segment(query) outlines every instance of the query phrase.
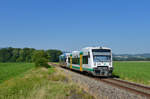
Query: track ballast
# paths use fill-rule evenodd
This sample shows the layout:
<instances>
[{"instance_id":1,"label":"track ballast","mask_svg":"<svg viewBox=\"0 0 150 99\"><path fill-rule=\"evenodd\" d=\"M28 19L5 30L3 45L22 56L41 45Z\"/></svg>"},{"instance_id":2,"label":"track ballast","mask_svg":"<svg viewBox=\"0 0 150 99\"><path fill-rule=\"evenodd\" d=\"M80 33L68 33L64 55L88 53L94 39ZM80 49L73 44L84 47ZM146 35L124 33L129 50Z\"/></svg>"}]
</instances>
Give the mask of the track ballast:
<instances>
[{"instance_id":1,"label":"track ballast","mask_svg":"<svg viewBox=\"0 0 150 99\"><path fill-rule=\"evenodd\" d=\"M84 73L74 70L71 70L72 71L88 77L94 79L92 80L96 80L102 82L103 82L110 85L123 89L132 93L134 93L138 95L140 95L147 98L148 99L150 99L150 87L148 86L141 85L139 84L126 81L114 78L102 78L94 77L90 75L88 75ZM50 64L55 66L59 66L59 64L51 63ZM69 70L71 69L66 68L62 67L65 69Z\"/></svg>"}]
</instances>

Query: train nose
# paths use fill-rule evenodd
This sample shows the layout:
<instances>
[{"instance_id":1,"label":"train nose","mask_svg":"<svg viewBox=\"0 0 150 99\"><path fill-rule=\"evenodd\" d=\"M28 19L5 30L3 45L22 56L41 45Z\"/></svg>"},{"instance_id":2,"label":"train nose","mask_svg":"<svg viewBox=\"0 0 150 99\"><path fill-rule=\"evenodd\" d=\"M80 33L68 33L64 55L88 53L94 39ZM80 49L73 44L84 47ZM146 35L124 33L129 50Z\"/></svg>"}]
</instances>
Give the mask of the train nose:
<instances>
[{"instance_id":1,"label":"train nose","mask_svg":"<svg viewBox=\"0 0 150 99\"><path fill-rule=\"evenodd\" d=\"M94 71L97 76L107 76L108 72L108 66L99 66L95 68L94 67Z\"/></svg>"}]
</instances>

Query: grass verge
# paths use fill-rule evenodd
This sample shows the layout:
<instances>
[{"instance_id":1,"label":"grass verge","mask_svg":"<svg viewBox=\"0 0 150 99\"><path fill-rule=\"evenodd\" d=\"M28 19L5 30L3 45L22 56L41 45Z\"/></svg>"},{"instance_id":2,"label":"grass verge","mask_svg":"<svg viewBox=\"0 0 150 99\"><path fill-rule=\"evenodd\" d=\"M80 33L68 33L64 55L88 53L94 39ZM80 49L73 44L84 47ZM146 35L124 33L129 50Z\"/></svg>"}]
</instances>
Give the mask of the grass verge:
<instances>
[{"instance_id":1,"label":"grass verge","mask_svg":"<svg viewBox=\"0 0 150 99\"><path fill-rule=\"evenodd\" d=\"M58 70L55 68L48 68L50 69L42 68L35 68L25 73L23 77L17 76L19 77L15 77L15 79L11 79L4 82L0 84L0 99L92 99L94 98L83 91L83 90L71 82L70 81L67 77L62 71Z\"/></svg>"}]
</instances>

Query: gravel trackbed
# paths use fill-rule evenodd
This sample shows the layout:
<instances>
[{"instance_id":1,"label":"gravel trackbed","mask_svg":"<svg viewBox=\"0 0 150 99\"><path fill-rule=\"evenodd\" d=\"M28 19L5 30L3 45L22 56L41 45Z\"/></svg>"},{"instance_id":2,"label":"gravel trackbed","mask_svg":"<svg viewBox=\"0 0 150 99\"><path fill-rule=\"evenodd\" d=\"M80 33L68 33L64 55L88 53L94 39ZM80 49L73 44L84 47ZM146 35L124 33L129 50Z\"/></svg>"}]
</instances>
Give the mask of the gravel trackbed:
<instances>
[{"instance_id":1,"label":"gravel trackbed","mask_svg":"<svg viewBox=\"0 0 150 99\"><path fill-rule=\"evenodd\" d=\"M150 99L150 98L143 96L132 93L126 90L115 87L110 85L103 82L97 81L92 79L92 78L76 73L69 70L58 67L58 69L60 69L64 71L64 73L65 73L70 76L72 81L75 83L76 83L82 88L86 91L91 94L97 99Z\"/></svg>"}]
</instances>

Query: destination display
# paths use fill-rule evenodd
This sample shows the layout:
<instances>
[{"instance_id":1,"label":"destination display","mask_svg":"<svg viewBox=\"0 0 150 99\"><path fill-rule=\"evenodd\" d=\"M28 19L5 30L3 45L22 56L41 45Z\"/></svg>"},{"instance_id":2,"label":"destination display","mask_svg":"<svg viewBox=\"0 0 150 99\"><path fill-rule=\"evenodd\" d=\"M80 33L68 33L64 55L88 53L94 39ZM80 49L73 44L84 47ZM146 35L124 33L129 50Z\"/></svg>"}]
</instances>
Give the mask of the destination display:
<instances>
[{"instance_id":1,"label":"destination display","mask_svg":"<svg viewBox=\"0 0 150 99\"><path fill-rule=\"evenodd\" d=\"M111 53L109 52L93 52L94 57L96 55L111 55Z\"/></svg>"}]
</instances>

